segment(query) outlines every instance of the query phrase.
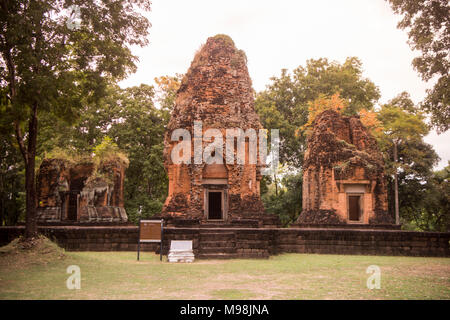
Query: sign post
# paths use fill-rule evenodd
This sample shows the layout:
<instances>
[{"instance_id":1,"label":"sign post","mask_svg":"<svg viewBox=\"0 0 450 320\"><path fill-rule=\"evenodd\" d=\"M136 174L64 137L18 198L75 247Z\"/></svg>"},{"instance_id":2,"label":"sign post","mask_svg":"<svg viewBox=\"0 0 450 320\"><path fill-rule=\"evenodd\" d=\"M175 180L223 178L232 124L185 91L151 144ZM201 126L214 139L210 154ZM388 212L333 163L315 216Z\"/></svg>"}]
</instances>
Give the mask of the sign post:
<instances>
[{"instance_id":1,"label":"sign post","mask_svg":"<svg viewBox=\"0 0 450 320\"><path fill-rule=\"evenodd\" d=\"M162 255L163 233L163 219L159 220L139 220L138 244L137 260L139 261L140 253L140 243L155 243L160 242L160 261L162 261Z\"/></svg>"}]
</instances>

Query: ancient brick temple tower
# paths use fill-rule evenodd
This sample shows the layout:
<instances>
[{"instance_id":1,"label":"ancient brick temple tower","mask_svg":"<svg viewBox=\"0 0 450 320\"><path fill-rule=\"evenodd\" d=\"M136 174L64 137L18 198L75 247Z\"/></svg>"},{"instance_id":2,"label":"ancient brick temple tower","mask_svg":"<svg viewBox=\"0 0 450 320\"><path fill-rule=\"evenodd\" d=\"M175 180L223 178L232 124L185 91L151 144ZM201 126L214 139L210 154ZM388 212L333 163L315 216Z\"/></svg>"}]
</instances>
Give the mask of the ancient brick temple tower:
<instances>
[{"instance_id":1,"label":"ancient brick temple tower","mask_svg":"<svg viewBox=\"0 0 450 320\"><path fill-rule=\"evenodd\" d=\"M304 160L303 187L303 210L297 222L301 224L390 224L394 222L387 211L387 194L383 159L375 139L363 125L358 117L345 117L334 111L327 110L317 116L313 124L312 132L308 138L308 147Z\"/></svg>"},{"instance_id":2,"label":"ancient brick temple tower","mask_svg":"<svg viewBox=\"0 0 450 320\"><path fill-rule=\"evenodd\" d=\"M223 158L223 163L206 164L203 160L201 164L194 162L194 150L192 154L190 163L175 164L171 158L171 152L178 141L172 141L171 136L174 130L181 128L188 130L192 139L192 151L196 138L205 147L206 141L204 137L194 138L194 121L201 121L201 133L205 133L208 129L218 129L223 136L223 150L225 150L226 130L230 128L253 129L257 132L262 128L259 118L254 109L254 96L250 77L247 69L245 52L236 48L232 39L224 34L209 38L195 56L185 76L177 93L176 102L166 133L164 154L165 164L169 179L169 190L162 214L168 218L190 219L201 222L212 221L220 223L231 223L238 220L249 219L260 220L266 216L260 197L261 168L259 164L249 164L248 159L249 145L248 140L245 140L246 164L230 164Z\"/></svg>"}]
</instances>

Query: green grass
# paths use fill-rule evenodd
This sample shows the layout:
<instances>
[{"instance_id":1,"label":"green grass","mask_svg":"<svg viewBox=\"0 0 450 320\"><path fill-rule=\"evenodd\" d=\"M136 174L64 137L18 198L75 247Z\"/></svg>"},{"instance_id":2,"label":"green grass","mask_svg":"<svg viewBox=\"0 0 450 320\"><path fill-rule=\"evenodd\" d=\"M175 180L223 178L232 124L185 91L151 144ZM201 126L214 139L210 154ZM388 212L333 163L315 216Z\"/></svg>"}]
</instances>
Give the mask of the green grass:
<instances>
[{"instance_id":1,"label":"green grass","mask_svg":"<svg viewBox=\"0 0 450 320\"><path fill-rule=\"evenodd\" d=\"M26 254L17 253L13 254L3 253L0 249L0 299L450 299L450 258L433 258L296 254L286 254L274 256L267 260L199 260L191 264L175 264L159 261L159 256L152 253L143 253L140 262L136 261L136 252L66 252L63 258L53 254L51 259L44 259L45 252L31 258ZM68 290L65 282L69 276L66 272L68 265L78 265L81 269L81 290ZM381 289L369 290L366 285L367 277L366 270L369 265L378 265L381 269Z\"/></svg>"}]
</instances>

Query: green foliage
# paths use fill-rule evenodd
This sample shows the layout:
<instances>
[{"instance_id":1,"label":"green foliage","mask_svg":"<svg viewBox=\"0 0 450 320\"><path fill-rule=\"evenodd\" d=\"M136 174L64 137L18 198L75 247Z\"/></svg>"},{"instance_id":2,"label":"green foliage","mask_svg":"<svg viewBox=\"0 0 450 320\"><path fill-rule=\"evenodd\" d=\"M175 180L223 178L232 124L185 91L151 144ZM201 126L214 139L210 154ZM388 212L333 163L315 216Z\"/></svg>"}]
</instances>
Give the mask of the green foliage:
<instances>
[{"instance_id":1,"label":"green foliage","mask_svg":"<svg viewBox=\"0 0 450 320\"><path fill-rule=\"evenodd\" d=\"M383 133L377 136L379 145L385 156L385 161L389 174L393 173L395 168L400 168L403 170L408 170L408 160L415 164L422 163L426 158L419 148L424 145L423 137L430 131L424 121L424 116L414 106L407 93L403 93L382 106L378 113L378 119L382 122ZM393 163L393 148L397 145L399 152L399 164ZM426 164L428 165L427 172L432 169L434 162ZM434 150L430 149L435 156L432 157L435 161L437 159ZM400 152L404 152L403 156Z\"/></svg>"},{"instance_id":2,"label":"green foliage","mask_svg":"<svg viewBox=\"0 0 450 320\"><path fill-rule=\"evenodd\" d=\"M109 81L122 79L136 68L134 63L135 59L127 46L132 45L144 46L149 42L146 38L150 24L147 19L138 12L137 8L149 11L149 1L139 1L123 0L104 6L97 2L77 1L76 5L80 7L81 17L81 24L79 29L69 29L66 24L68 18L63 14L74 1L60 1L50 0L37 2L28 0L6 1L2 9L1 22L4 27L0 33L1 66L8 66L0 69L0 76L4 81L2 87L7 89L8 96L3 101L7 103L5 116L11 116L16 120L27 120L31 106L38 104L38 112L49 112L69 121L77 116L84 103L97 99Z\"/></svg>"},{"instance_id":3,"label":"green foliage","mask_svg":"<svg viewBox=\"0 0 450 320\"><path fill-rule=\"evenodd\" d=\"M379 113L379 118L383 125L386 137L393 143L398 143L410 140L415 140L423 138L429 131L424 121L424 117L419 114L411 114L394 105L388 105L383 106Z\"/></svg>"},{"instance_id":4,"label":"green foliage","mask_svg":"<svg viewBox=\"0 0 450 320\"><path fill-rule=\"evenodd\" d=\"M283 225L285 226L295 221L300 213L302 206L302 173L290 173L284 175L280 181L273 179L270 182L268 178L264 178L264 188L261 188L262 198L265 208L268 213L277 214L279 217Z\"/></svg>"},{"instance_id":5,"label":"green foliage","mask_svg":"<svg viewBox=\"0 0 450 320\"><path fill-rule=\"evenodd\" d=\"M403 223L416 225L417 229L424 230L430 230L431 226L427 223L417 223L421 215L425 218L433 207L429 205L431 200L434 196L435 188L433 166L437 163L439 159L432 146L421 141L410 141L399 146L399 159L398 168L400 218ZM393 211L393 180L392 176L388 176L388 190L390 191L388 195L390 210ZM393 171L392 150L386 161L388 171Z\"/></svg>"},{"instance_id":6,"label":"green foliage","mask_svg":"<svg viewBox=\"0 0 450 320\"><path fill-rule=\"evenodd\" d=\"M91 156L86 152L81 152L74 149L69 146L65 148L59 147L57 146L48 152L44 152L44 157L43 155L42 159L48 158L46 159L61 159L65 160L71 164L80 163L87 163L92 162ZM35 167L38 169L41 163Z\"/></svg>"},{"instance_id":7,"label":"green foliage","mask_svg":"<svg viewBox=\"0 0 450 320\"><path fill-rule=\"evenodd\" d=\"M108 136L104 136L100 144L99 144L93 148L93 153L94 151L95 156L99 157L106 156L112 153L118 152L119 149L116 143Z\"/></svg>"},{"instance_id":8,"label":"green foliage","mask_svg":"<svg viewBox=\"0 0 450 320\"><path fill-rule=\"evenodd\" d=\"M163 151L164 147L163 143L165 128L169 119L171 106L166 105L166 108L160 109L155 108L153 103L154 95L153 87L142 85L138 87L128 88L120 91L120 104L114 104L115 115L122 120L112 124L108 134L115 139L119 147L128 154L130 164L126 172L125 189L125 204L130 220L137 220L140 206L142 206L141 215L149 216L160 212L167 193L167 175L164 168Z\"/></svg>"},{"instance_id":9,"label":"green foliage","mask_svg":"<svg viewBox=\"0 0 450 320\"><path fill-rule=\"evenodd\" d=\"M415 230L449 232L450 230L450 164L442 170L434 172L424 183L419 183L415 181L410 181L402 185L401 193L403 193L401 211L403 220L405 223L405 228Z\"/></svg>"},{"instance_id":10,"label":"green foliage","mask_svg":"<svg viewBox=\"0 0 450 320\"><path fill-rule=\"evenodd\" d=\"M146 194L141 194L134 196L132 199L128 199L126 203L126 208L129 220L130 221L137 224L140 219L144 219L149 218L156 214L160 214L162 209L163 204L163 200L160 198L153 199L148 197Z\"/></svg>"},{"instance_id":11,"label":"green foliage","mask_svg":"<svg viewBox=\"0 0 450 320\"><path fill-rule=\"evenodd\" d=\"M93 150L94 156L94 160L99 163L101 162L114 161L119 161L123 164L127 166L129 165L129 161L127 155L121 152L117 144L108 136L104 136L101 143L94 147Z\"/></svg>"},{"instance_id":12,"label":"green foliage","mask_svg":"<svg viewBox=\"0 0 450 320\"><path fill-rule=\"evenodd\" d=\"M416 50L421 52L421 56L415 57L412 63L414 67L421 75L423 80L428 81L434 78L438 80L432 89L427 91L427 96L422 105L423 109L431 114L431 122L438 131L445 131L449 129L450 117L450 97L449 93L450 81L449 71L450 67L449 53L450 47L449 41L450 35L450 24L449 20L450 12L450 6L448 0L436 0L432 1L414 0L387 0L391 5L394 12L403 16L397 27L408 31L409 43L412 49Z\"/></svg>"},{"instance_id":13,"label":"green foliage","mask_svg":"<svg viewBox=\"0 0 450 320\"><path fill-rule=\"evenodd\" d=\"M24 165L20 153L15 145L12 135L4 134L0 134L0 226L7 225L15 225L18 221L23 221L25 210L24 174Z\"/></svg>"}]
</instances>

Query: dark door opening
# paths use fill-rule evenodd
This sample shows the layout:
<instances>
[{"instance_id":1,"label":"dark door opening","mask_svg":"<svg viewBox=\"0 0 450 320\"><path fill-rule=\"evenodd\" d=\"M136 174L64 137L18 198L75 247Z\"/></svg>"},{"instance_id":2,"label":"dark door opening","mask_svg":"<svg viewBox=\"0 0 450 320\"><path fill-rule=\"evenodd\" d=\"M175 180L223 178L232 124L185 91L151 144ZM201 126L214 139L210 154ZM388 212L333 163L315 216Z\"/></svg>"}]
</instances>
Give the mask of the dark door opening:
<instances>
[{"instance_id":1,"label":"dark door opening","mask_svg":"<svg viewBox=\"0 0 450 320\"><path fill-rule=\"evenodd\" d=\"M209 192L208 195L208 219L222 219L222 193L220 192Z\"/></svg>"},{"instance_id":2,"label":"dark door opening","mask_svg":"<svg viewBox=\"0 0 450 320\"><path fill-rule=\"evenodd\" d=\"M78 192L70 192L69 195L69 200L68 209L67 220L74 221L78 220L77 219L78 203Z\"/></svg>"},{"instance_id":3,"label":"dark door opening","mask_svg":"<svg viewBox=\"0 0 450 320\"><path fill-rule=\"evenodd\" d=\"M84 187L85 182L86 178L84 177L80 177L82 178L73 179L70 184L69 201L68 205L67 220L72 221L77 221L78 217L78 196Z\"/></svg>"},{"instance_id":4,"label":"dark door opening","mask_svg":"<svg viewBox=\"0 0 450 320\"><path fill-rule=\"evenodd\" d=\"M360 210L361 212L360 204L360 200L361 196L357 195L350 195L352 196L348 196L349 216L349 220L352 221L359 221L360 219Z\"/></svg>"}]
</instances>

